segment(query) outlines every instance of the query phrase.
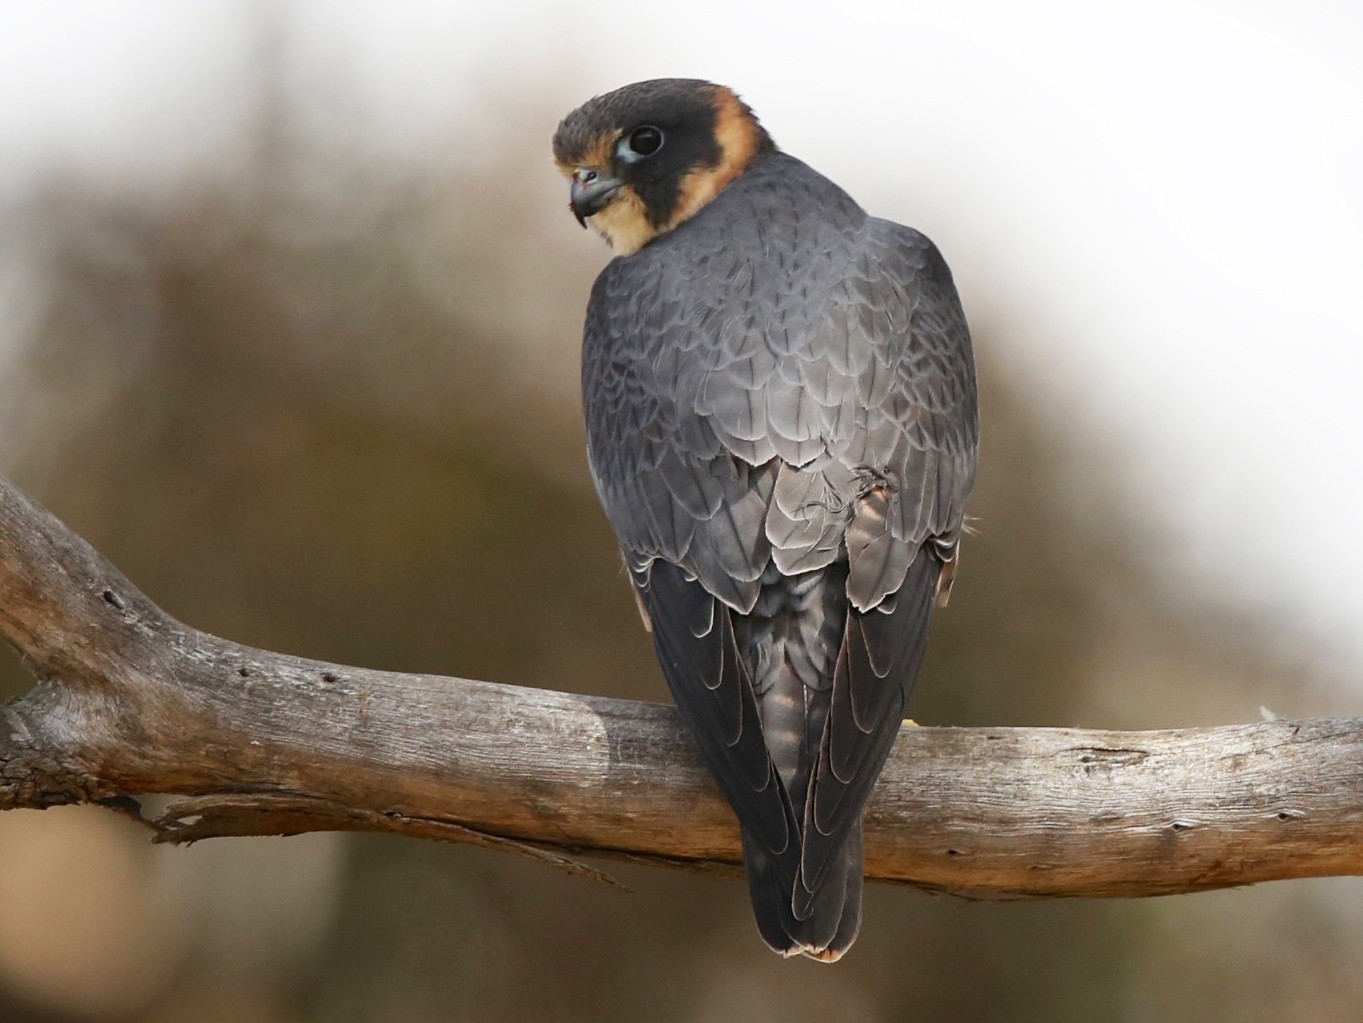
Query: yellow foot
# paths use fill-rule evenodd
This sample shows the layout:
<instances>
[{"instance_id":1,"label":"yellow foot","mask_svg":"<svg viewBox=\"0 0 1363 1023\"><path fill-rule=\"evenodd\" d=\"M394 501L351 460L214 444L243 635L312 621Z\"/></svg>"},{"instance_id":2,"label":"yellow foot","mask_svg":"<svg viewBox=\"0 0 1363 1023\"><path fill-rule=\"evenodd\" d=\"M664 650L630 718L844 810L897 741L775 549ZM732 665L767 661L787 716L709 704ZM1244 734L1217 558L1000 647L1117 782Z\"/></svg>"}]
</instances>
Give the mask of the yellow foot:
<instances>
[{"instance_id":1,"label":"yellow foot","mask_svg":"<svg viewBox=\"0 0 1363 1023\"><path fill-rule=\"evenodd\" d=\"M912 719L906 718L902 720L901 725L905 727L915 728L920 727L917 722Z\"/></svg>"}]
</instances>

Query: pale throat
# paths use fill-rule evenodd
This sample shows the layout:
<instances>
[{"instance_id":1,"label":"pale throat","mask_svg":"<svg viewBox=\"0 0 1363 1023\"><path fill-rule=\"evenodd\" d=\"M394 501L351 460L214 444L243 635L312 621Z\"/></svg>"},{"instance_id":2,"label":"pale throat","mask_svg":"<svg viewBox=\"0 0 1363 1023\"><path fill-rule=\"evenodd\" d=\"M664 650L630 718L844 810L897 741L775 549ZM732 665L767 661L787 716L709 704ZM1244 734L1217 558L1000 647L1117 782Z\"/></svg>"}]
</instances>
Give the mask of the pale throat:
<instances>
[{"instance_id":1,"label":"pale throat","mask_svg":"<svg viewBox=\"0 0 1363 1023\"><path fill-rule=\"evenodd\" d=\"M644 203L632 188L626 186L619 189L614 199L604 208L590 218L588 222L607 242L617 255L629 255L638 251L664 231L649 222Z\"/></svg>"}]
</instances>

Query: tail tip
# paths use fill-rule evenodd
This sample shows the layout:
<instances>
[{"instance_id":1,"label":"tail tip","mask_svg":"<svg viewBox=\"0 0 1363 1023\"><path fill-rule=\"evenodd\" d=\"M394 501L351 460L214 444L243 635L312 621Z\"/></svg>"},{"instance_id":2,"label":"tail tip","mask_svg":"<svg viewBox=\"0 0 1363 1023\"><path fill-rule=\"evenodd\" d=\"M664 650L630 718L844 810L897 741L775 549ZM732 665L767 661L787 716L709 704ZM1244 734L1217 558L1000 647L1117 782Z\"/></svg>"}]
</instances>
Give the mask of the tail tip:
<instances>
[{"instance_id":1,"label":"tail tip","mask_svg":"<svg viewBox=\"0 0 1363 1023\"><path fill-rule=\"evenodd\" d=\"M848 946L832 945L821 949L810 946L802 946L797 949L783 953L784 957L802 956L811 960L831 964L841 959L847 950Z\"/></svg>"}]
</instances>

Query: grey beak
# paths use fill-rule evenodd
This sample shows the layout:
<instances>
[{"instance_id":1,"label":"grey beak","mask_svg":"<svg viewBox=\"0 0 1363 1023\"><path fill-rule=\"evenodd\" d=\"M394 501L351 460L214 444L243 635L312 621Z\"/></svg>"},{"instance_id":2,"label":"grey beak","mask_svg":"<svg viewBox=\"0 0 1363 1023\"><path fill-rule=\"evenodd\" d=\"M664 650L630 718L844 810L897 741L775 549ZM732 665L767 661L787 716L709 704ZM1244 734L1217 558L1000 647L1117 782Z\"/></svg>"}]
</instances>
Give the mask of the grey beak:
<instances>
[{"instance_id":1,"label":"grey beak","mask_svg":"<svg viewBox=\"0 0 1363 1023\"><path fill-rule=\"evenodd\" d=\"M580 225L585 228L587 219L601 210L609 203L623 183L619 178L601 176L596 171L580 171L573 175L570 193L570 208Z\"/></svg>"}]
</instances>

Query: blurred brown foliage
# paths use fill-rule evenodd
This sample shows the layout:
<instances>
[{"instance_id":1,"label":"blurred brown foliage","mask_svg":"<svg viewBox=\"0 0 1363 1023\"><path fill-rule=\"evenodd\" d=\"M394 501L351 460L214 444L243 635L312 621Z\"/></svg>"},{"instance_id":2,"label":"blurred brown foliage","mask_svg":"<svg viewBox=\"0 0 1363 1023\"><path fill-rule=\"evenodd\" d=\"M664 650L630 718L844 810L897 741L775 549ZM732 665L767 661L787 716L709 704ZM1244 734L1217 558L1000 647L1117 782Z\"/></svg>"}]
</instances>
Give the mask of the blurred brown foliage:
<instances>
[{"instance_id":1,"label":"blurred brown foliage","mask_svg":"<svg viewBox=\"0 0 1363 1023\"><path fill-rule=\"evenodd\" d=\"M151 198L54 179L8 216L38 268L33 317L0 413L2 469L95 544L155 600L191 624L244 642L339 661L645 699L663 699L663 689L585 470L576 399L576 346L587 289L606 253L575 232L544 150L558 110L523 109L496 138L438 140L430 152L501 154L397 166L293 132L279 105L268 102L242 171ZM226 841L191 850L152 850L131 827L93 810L0 818L0 872L21 899L0 885L0 1018L13 1023L100 1020L674 1020L859 1019L1010 1020L1344 1018L1363 985L1343 964L1359 949L1309 885L1146 903L969 904L881 886L870 889L862 940L838 967L775 960L758 942L739 883L611 865L634 894L601 888L505 855L391 839ZM940 616L913 716L925 723L1161 727L1250 719L1261 703L1296 712L1318 710L1299 663L1255 639L1259 625L1185 598L1155 568L1159 523L1134 521L1117 498L1121 459L1070 438L1064 410L1040 411L995 355L1007 324L976 323L986 438L971 537L951 607ZM8 696L29 684L12 658L0 679Z\"/></svg>"}]
</instances>

